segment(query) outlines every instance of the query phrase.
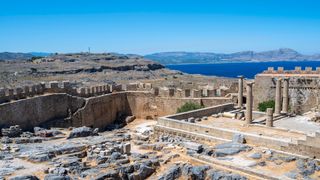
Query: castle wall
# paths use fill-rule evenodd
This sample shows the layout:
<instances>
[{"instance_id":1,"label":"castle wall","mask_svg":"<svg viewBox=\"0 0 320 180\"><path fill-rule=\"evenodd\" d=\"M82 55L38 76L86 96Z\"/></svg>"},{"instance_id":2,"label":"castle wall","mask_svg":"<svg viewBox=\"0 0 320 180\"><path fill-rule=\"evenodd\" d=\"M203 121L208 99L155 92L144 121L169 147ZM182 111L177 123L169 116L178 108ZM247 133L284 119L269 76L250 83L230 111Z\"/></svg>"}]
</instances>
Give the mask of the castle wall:
<instances>
[{"instance_id":1,"label":"castle wall","mask_svg":"<svg viewBox=\"0 0 320 180\"><path fill-rule=\"evenodd\" d=\"M125 92L121 92L117 93L109 94L88 98L86 100L86 104L76 112L73 115L71 119L72 123L72 126L78 127L79 126L90 126L96 128L104 129L108 125L116 121L118 118L127 116L132 114L131 110L128 103Z\"/></svg>"},{"instance_id":2,"label":"castle wall","mask_svg":"<svg viewBox=\"0 0 320 180\"><path fill-rule=\"evenodd\" d=\"M266 71L260 74L256 75L255 82L253 90L254 100L254 109L257 110L259 103L265 101L270 100L274 100L275 96L275 88L276 78L280 78L289 77L289 107L290 111L299 114L309 111L310 109L318 106L320 97L320 69L313 71L309 68L303 71L300 67L296 67L296 69L291 71L285 71L281 67L277 70L272 69L274 68L270 68Z\"/></svg>"},{"instance_id":3,"label":"castle wall","mask_svg":"<svg viewBox=\"0 0 320 180\"><path fill-rule=\"evenodd\" d=\"M0 104L0 127L15 125L20 125L22 129L29 130L33 130L33 127L49 122L49 121L66 118L69 116L69 112L74 113L78 108L82 107L85 102L83 99L65 94L53 94L49 95L46 95L34 97L34 98L18 100L13 103L8 103Z\"/></svg>"}]
</instances>

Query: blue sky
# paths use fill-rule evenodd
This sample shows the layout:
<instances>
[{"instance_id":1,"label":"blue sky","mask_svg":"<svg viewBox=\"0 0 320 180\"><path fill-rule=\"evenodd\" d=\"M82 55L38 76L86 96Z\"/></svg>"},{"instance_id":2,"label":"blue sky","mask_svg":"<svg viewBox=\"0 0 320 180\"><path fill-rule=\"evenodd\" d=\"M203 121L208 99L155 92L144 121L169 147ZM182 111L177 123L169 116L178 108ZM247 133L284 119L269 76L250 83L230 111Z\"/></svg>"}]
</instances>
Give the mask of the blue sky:
<instances>
[{"instance_id":1,"label":"blue sky","mask_svg":"<svg viewBox=\"0 0 320 180\"><path fill-rule=\"evenodd\" d=\"M172 51L224 52L226 53L247 50L261 51L286 47L294 49L306 54L320 53L320 1L316 0L193 0L89 0L0 0L0 51L27 52L35 51L40 52L74 52L87 51L89 46L93 52L112 52L146 54L155 52Z\"/></svg>"}]
</instances>

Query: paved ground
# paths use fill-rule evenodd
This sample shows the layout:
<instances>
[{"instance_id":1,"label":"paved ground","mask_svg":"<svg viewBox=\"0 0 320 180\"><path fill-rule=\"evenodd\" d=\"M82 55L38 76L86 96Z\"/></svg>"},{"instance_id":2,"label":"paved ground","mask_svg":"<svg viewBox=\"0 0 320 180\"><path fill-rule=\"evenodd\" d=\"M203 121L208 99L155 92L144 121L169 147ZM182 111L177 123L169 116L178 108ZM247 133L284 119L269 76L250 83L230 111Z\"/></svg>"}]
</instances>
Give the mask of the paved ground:
<instances>
[{"instance_id":1,"label":"paved ground","mask_svg":"<svg viewBox=\"0 0 320 180\"><path fill-rule=\"evenodd\" d=\"M285 140L298 139L305 137L301 134L290 132L280 131L276 129L267 128L262 126L254 126L246 127L244 121L240 120L222 117L217 118L211 117L209 117L207 121L196 122L205 125L209 125L213 127L223 128L228 129L250 133L254 134L267 136L276 138L280 138Z\"/></svg>"},{"instance_id":2,"label":"paved ground","mask_svg":"<svg viewBox=\"0 0 320 180\"><path fill-rule=\"evenodd\" d=\"M297 116L295 117L290 117L284 118L280 120L274 122L274 125L277 127L285 128L294 130L301 131L307 133L313 133L317 131L319 131L320 133L320 124L308 121L309 118L304 116Z\"/></svg>"}]
</instances>

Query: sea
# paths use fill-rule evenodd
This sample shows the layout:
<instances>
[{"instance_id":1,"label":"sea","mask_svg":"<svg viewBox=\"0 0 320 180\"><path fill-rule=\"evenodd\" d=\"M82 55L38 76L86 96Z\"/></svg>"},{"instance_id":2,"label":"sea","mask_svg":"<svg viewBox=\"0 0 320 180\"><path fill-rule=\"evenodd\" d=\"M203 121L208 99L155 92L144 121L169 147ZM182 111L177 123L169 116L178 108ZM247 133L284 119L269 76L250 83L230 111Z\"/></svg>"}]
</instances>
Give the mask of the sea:
<instances>
[{"instance_id":1,"label":"sea","mask_svg":"<svg viewBox=\"0 0 320 180\"><path fill-rule=\"evenodd\" d=\"M320 67L320 61L290 61L292 62L284 61L278 61L274 62L253 62L231 63L209 64L193 64L171 65L166 65L167 68L174 70L178 70L186 73L193 74L197 74L213 76L217 76L235 78L239 75L244 75L246 78L253 79L256 74L260 73L265 70L269 67L273 67L277 70L277 67L284 67L285 70L293 70L297 66L301 66L303 70L306 67L312 67L315 71L316 67Z\"/></svg>"}]
</instances>

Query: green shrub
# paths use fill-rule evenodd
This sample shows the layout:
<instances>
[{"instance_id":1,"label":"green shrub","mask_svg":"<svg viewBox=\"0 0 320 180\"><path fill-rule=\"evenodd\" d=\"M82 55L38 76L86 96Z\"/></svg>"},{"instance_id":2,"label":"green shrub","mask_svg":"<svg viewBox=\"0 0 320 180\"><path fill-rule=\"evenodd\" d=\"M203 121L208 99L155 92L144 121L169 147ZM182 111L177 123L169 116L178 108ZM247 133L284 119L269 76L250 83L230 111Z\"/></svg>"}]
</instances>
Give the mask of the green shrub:
<instances>
[{"instance_id":1,"label":"green shrub","mask_svg":"<svg viewBox=\"0 0 320 180\"><path fill-rule=\"evenodd\" d=\"M268 100L270 101L265 101L258 104L258 107L259 111L266 112L266 109L269 108L273 108L274 111L275 107L275 101L273 100Z\"/></svg>"},{"instance_id":2,"label":"green shrub","mask_svg":"<svg viewBox=\"0 0 320 180\"><path fill-rule=\"evenodd\" d=\"M204 108L204 106L196 103L190 102L185 103L184 105L177 109L177 113L180 113L189 111L198 109L203 108Z\"/></svg>"}]
</instances>

